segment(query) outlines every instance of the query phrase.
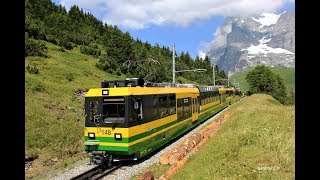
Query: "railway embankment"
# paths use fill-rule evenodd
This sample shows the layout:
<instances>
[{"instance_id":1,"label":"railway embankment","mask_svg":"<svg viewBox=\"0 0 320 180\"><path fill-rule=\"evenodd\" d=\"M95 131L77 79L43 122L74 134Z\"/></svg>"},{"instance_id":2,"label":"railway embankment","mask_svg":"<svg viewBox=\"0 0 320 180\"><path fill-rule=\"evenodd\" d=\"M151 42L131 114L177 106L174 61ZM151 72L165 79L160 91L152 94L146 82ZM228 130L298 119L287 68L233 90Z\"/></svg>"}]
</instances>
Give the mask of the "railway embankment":
<instances>
[{"instance_id":1,"label":"railway embankment","mask_svg":"<svg viewBox=\"0 0 320 180\"><path fill-rule=\"evenodd\" d=\"M155 179L191 179L212 179L235 178L255 179L259 178L266 179L294 179L294 153L295 155L294 144L295 140L294 127L295 115L294 106L286 106L282 105L269 95L261 94L254 94L229 107L226 111L220 115L220 119L229 114L226 120L217 128L213 132L196 152L189 156L185 155L186 158L180 158L180 156L176 155L175 163L170 164L170 160L168 158L168 164L161 164L160 162L149 167L147 170L136 175L134 179L137 179L149 171L153 174ZM198 144L200 146L201 140Z\"/></svg>"}]
</instances>

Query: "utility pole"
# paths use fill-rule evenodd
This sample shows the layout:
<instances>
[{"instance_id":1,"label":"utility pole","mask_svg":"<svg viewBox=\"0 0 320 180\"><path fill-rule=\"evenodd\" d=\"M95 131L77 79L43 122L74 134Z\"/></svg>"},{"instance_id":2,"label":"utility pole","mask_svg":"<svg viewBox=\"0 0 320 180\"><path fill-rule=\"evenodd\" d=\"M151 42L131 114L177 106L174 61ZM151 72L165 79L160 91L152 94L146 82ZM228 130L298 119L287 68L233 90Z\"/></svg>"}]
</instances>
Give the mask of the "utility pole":
<instances>
[{"instance_id":1,"label":"utility pole","mask_svg":"<svg viewBox=\"0 0 320 180\"><path fill-rule=\"evenodd\" d=\"M214 63L213 66L213 84L215 87L215 74Z\"/></svg>"},{"instance_id":2,"label":"utility pole","mask_svg":"<svg viewBox=\"0 0 320 180\"><path fill-rule=\"evenodd\" d=\"M229 72L227 76L228 76L228 88L229 86Z\"/></svg>"},{"instance_id":3,"label":"utility pole","mask_svg":"<svg viewBox=\"0 0 320 180\"><path fill-rule=\"evenodd\" d=\"M172 57L173 61L173 67L172 65L173 70L172 68L173 78L173 83L175 83L175 44L173 44L173 53Z\"/></svg>"}]
</instances>

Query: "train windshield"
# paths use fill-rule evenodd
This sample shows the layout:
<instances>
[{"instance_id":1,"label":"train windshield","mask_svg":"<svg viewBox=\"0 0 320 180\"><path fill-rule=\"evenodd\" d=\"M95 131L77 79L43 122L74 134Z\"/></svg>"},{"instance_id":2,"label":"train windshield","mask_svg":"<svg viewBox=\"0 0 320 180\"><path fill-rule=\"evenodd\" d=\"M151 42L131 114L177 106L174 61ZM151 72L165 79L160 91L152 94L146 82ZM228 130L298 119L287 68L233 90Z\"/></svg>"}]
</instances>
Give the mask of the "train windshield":
<instances>
[{"instance_id":1,"label":"train windshield","mask_svg":"<svg viewBox=\"0 0 320 180\"><path fill-rule=\"evenodd\" d=\"M103 110L102 121L105 123L124 123L125 121L125 97L107 97L103 99Z\"/></svg>"}]
</instances>

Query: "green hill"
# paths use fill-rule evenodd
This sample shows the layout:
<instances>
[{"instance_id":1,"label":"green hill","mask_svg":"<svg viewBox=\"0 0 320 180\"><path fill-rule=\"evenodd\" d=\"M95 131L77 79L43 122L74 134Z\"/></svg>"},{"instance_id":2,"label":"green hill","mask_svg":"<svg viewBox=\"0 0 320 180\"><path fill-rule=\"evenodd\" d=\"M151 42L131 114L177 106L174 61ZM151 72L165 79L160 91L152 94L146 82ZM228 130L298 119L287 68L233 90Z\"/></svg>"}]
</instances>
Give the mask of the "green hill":
<instances>
[{"instance_id":1,"label":"green hill","mask_svg":"<svg viewBox=\"0 0 320 180\"><path fill-rule=\"evenodd\" d=\"M94 87L100 87L100 81L106 79L110 80L119 79L124 79L124 76L119 76L107 73L95 67L95 63L99 60L87 55L81 54L78 46L70 51L61 52L59 46L50 43L46 43L48 50L48 58L44 58L35 56L25 57L25 64L26 68L25 77L25 125L26 129L25 136L26 155L37 158L32 163L33 168L26 170L26 178L30 178L38 174L40 174L52 168L64 168L73 162L87 157L82 154L83 148L83 117L84 113L83 108L84 98L82 92Z\"/></svg>"},{"instance_id":2,"label":"green hill","mask_svg":"<svg viewBox=\"0 0 320 180\"><path fill-rule=\"evenodd\" d=\"M271 71L278 74L283 78L285 83L286 83L287 87L288 90L293 89L295 89L295 70L294 68L282 67L270 67ZM249 71L253 69L254 68L249 68L247 69L243 70L245 71L238 72L234 74L230 77L230 82L232 83L236 82L237 83L238 81L243 92L247 92L249 89L249 85L245 79L245 78Z\"/></svg>"},{"instance_id":3,"label":"green hill","mask_svg":"<svg viewBox=\"0 0 320 180\"><path fill-rule=\"evenodd\" d=\"M180 168L168 179L189 179L187 180L196 179L293 179L295 174L295 166L294 157L295 151L294 146L295 138L294 125L295 121L294 116L295 111L294 106L283 106L276 100L272 96L264 94L253 94L232 105L224 112L218 116L222 117L226 113L231 112L232 114L217 130L213 136L209 138L201 148L188 159L184 165ZM153 165L146 170L138 173L134 179L135 179L149 171L153 173L156 180L170 168L170 165L162 165L159 163Z\"/></svg>"}]
</instances>

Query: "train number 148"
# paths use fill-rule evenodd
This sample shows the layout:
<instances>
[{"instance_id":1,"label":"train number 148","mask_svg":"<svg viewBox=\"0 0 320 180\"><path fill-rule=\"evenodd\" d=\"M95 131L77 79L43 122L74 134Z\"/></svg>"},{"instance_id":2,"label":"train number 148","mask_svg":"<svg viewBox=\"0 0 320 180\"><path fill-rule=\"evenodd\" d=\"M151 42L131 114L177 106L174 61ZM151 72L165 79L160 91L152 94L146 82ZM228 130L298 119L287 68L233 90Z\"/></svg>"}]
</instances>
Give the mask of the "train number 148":
<instances>
[{"instance_id":1,"label":"train number 148","mask_svg":"<svg viewBox=\"0 0 320 180\"><path fill-rule=\"evenodd\" d=\"M102 135L111 135L111 130L98 130L97 134L98 133L100 133L101 131Z\"/></svg>"}]
</instances>

